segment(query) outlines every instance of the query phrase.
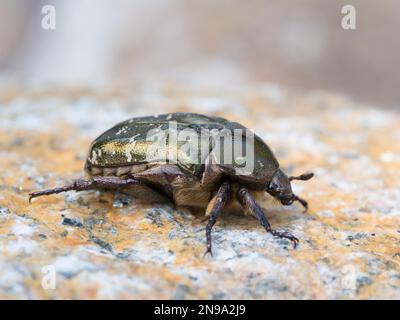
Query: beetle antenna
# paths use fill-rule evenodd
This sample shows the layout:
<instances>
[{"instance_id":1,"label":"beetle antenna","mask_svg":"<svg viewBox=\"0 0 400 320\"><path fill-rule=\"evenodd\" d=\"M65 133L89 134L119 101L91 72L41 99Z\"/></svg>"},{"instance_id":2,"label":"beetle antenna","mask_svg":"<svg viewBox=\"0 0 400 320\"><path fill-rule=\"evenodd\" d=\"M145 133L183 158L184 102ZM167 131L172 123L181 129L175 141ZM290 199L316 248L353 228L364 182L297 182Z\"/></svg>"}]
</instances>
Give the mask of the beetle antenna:
<instances>
[{"instance_id":1,"label":"beetle antenna","mask_svg":"<svg viewBox=\"0 0 400 320\"><path fill-rule=\"evenodd\" d=\"M289 181L296 180L300 180L305 181L311 179L314 175L314 173L305 173L307 174L303 174L299 176L291 176L289 177Z\"/></svg>"}]
</instances>

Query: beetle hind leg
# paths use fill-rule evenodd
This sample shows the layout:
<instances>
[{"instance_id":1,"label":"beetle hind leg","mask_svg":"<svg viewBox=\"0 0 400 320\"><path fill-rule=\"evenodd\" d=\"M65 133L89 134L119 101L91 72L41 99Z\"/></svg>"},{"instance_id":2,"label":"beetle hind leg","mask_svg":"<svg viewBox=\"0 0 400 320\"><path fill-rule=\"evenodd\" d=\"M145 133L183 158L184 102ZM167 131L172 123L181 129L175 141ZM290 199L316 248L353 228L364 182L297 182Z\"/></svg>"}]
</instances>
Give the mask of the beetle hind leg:
<instances>
[{"instance_id":1,"label":"beetle hind leg","mask_svg":"<svg viewBox=\"0 0 400 320\"><path fill-rule=\"evenodd\" d=\"M237 197L242 206L244 210L248 211L254 215L259 221L266 231L277 237L281 238L285 238L293 242L294 249L296 248L299 242L298 238L297 238L288 232L284 231L285 232L275 230L273 229L265 216L262 209L255 200L247 188L241 186L238 191Z\"/></svg>"},{"instance_id":2,"label":"beetle hind leg","mask_svg":"<svg viewBox=\"0 0 400 320\"><path fill-rule=\"evenodd\" d=\"M139 184L139 181L131 178L125 180L114 177L94 177L90 180L78 179L71 184L60 187L29 193L29 203L34 198L41 196L45 196L53 194L56 194L68 191L81 191L95 189L116 189L127 186Z\"/></svg>"}]
</instances>

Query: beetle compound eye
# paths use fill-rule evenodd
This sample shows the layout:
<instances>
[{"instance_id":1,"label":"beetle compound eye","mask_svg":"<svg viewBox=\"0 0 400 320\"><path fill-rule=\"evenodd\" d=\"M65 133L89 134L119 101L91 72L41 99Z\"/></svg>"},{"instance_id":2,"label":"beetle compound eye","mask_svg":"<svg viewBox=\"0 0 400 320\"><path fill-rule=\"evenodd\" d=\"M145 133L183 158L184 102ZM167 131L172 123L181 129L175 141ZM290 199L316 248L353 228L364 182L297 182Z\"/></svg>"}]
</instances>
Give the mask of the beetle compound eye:
<instances>
[{"instance_id":1,"label":"beetle compound eye","mask_svg":"<svg viewBox=\"0 0 400 320\"><path fill-rule=\"evenodd\" d=\"M272 191L277 191L279 190L279 186L275 183L270 183L269 187L267 188Z\"/></svg>"}]
</instances>

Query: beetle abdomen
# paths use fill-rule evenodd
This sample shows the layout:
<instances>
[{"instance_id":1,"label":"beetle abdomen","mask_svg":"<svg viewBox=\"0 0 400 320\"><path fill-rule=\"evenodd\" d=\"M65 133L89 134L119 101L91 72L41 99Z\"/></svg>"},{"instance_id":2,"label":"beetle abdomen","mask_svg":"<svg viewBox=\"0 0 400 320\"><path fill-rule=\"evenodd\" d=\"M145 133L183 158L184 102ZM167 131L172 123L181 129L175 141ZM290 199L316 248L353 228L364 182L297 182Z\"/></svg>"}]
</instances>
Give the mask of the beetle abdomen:
<instances>
[{"instance_id":1,"label":"beetle abdomen","mask_svg":"<svg viewBox=\"0 0 400 320\"><path fill-rule=\"evenodd\" d=\"M86 172L91 176L114 176L122 178L132 177L135 174L139 173L149 168L149 164L139 164L135 165L129 165L117 167L98 167L92 166L88 168L86 168Z\"/></svg>"}]
</instances>

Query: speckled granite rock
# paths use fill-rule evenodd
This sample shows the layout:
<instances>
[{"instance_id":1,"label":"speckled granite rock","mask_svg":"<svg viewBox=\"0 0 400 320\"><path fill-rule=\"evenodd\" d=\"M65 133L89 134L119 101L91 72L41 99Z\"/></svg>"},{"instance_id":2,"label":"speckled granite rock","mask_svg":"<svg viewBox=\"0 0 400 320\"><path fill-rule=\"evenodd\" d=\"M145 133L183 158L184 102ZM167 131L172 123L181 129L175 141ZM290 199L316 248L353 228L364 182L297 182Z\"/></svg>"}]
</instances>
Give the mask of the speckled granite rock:
<instances>
[{"instance_id":1,"label":"speckled granite rock","mask_svg":"<svg viewBox=\"0 0 400 320\"><path fill-rule=\"evenodd\" d=\"M344 98L320 92L306 94L289 92L275 86L255 84L247 87L207 88L152 83L131 88L100 91L74 89L26 89L2 86L0 100L0 298L158 298L167 299L204 298L218 299L243 298L313 299L334 298L400 298L400 116L396 113L358 105ZM27 195L29 191L61 184L81 176L83 163L90 141L113 124L128 117L172 111L195 111L223 116L239 121L253 129L269 143L288 173L315 172L316 177L310 181L294 183L295 191L310 202L310 211L304 215L299 206L283 207L271 202L267 195L262 203L274 228L289 230L300 238L300 245L295 251L286 240L277 239L264 232L255 219L239 215L221 216L213 231L214 257L203 259L205 244L204 216L176 209L170 204L153 204L118 193L73 192L37 199L29 206ZM48 282L53 270L56 282Z\"/></svg>"}]
</instances>

